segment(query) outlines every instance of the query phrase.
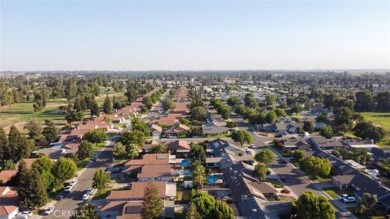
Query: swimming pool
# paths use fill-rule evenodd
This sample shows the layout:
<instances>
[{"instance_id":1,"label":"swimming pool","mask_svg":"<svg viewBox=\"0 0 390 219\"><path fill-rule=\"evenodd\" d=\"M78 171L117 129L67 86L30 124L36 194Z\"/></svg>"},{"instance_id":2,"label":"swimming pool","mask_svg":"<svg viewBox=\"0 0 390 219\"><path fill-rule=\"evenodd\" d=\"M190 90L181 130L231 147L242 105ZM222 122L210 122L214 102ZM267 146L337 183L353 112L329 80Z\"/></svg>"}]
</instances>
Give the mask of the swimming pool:
<instances>
[{"instance_id":1,"label":"swimming pool","mask_svg":"<svg viewBox=\"0 0 390 219\"><path fill-rule=\"evenodd\" d=\"M189 165L189 161L185 159L182 160L180 165L183 167L188 167Z\"/></svg>"},{"instance_id":2,"label":"swimming pool","mask_svg":"<svg viewBox=\"0 0 390 219\"><path fill-rule=\"evenodd\" d=\"M208 183L211 184L216 184L216 181L221 180L222 180L222 175L210 175L206 177Z\"/></svg>"}]
</instances>

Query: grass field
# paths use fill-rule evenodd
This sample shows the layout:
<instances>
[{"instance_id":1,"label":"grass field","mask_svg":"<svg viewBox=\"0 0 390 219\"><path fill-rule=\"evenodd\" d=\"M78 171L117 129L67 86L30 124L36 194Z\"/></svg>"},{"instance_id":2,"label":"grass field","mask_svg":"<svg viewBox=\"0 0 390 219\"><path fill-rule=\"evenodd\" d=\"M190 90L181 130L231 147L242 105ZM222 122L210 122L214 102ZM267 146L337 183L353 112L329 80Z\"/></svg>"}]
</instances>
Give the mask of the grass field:
<instances>
[{"instance_id":1,"label":"grass field","mask_svg":"<svg viewBox=\"0 0 390 219\"><path fill-rule=\"evenodd\" d=\"M386 137L380 142L377 144L380 146L390 147L390 112L362 112L361 114L363 115L366 120L371 121L375 124L380 126L384 128L387 133Z\"/></svg>"},{"instance_id":2,"label":"grass field","mask_svg":"<svg viewBox=\"0 0 390 219\"><path fill-rule=\"evenodd\" d=\"M66 123L65 119L65 113L58 110L58 106L67 106L68 102L65 98L56 98L54 99L49 99L47 103L47 107L40 112L34 112L33 105L34 101L33 100L26 102L12 104L10 109L9 106L4 106L0 107L0 126L4 128L7 133L9 128L12 125L16 125L19 130L23 132L24 123L33 118L43 121L47 119L52 119L57 127L62 127ZM119 100L125 100L124 92L115 92L109 88L101 88L101 94L95 99L101 107L107 94L112 98L114 95ZM85 115L89 114L87 111Z\"/></svg>"}]
</instances>

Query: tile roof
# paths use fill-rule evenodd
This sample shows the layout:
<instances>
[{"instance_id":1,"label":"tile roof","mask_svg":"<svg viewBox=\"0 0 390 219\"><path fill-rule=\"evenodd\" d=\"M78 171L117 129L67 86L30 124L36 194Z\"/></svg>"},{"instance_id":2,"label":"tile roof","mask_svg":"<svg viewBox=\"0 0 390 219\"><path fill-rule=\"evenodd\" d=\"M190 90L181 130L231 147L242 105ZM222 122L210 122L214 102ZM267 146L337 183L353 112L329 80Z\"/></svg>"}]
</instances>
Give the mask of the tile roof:
<instances>
[{"instance_id":1,"label":"tile roof","mask_svg":"<svg viewBox=\"0 0 390 219\"><path fill-rule=\"evenodd\" d=\"M132 182L131 184L131 188L128 190L114 190L110 192L106 199L110 201L115 201L136 200L142 200L144 197L144 191L147 186L149 182ZM166 188L167 182L163 181L154 181L156 182L151 182L156 185L156 186L158 190L160 198L164 198L166 194Z\"/></svg>"},{"instance_id":2,"label":"tile roof","mask_svg":"<svg viewBox=\"0 0 390 219\"><path fill-rule=\"evenodd\" d=\"M177 141L170 142L167 146L169 151L173 151L186 150L191 150L191 146L190 145L187 141L181 140L175 140Z\"/></svg>"},{"instance_id":3,"label":"tile roof","mask_svg":"<svg viewBox=\"0 0 390 219\"><path fill-rule=\"evenodd\" d=\"M136 176L139 178L148 178L165 177L169 177L173 175L172 172L172 170L170 164L163 164L161 165L144 165L141 170L141 172Z\"/></svg>"},{"instance_id":4,"label":"tile roof","mask_svg":"<svg viewBox=\"0 0 390 219\"><path fill-rule=\"evenodd\" d=\"M17 171L15 170L3 170L1 171L0 172L0 182L3 184L5 184L10 180L17 175Z\"/></svg>"},{"instance_id":5,"label":"tile roof","mask_svg":"<svg viewBox=\"0 0 390 219\"><path fill-rule=\"evenodd\" d=\"M145 154L142 159L133 159L129 161L125 164L125 166L138 165L148 165L165 164L169 164L169 154L167 153L163 153L165 154Z\"/></svg>"}]
</instances>

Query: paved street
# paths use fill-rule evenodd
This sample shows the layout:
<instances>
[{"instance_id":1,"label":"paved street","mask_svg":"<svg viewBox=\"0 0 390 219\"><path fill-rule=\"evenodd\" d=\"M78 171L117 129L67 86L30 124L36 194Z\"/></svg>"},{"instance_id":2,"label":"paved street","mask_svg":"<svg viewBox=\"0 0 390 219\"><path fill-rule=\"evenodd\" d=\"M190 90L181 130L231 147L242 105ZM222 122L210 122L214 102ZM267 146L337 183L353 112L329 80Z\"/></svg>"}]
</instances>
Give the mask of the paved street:
<instances>
[{"instance_id":1,"label":"paved street","mask_svg":"<svg viewBox=\"0 0 390 219\"><path fill-rule=\"evenodd\" d=\"M75 208L79 205L85 202L82 198L83 195L88 188L92 187L92 179L95 172L100 168L105 168L112 164L110 161L112 156L113 144L115 144L111 141L108 141L106 146L100 153L97 160L88 164L85 169L81 170L78 177L78 183L74 187L70 193L65 195L64 199L54 202L55 210L51 215L47 216L36 216L33 218L46 218L50 219L55 218L69 218Z\"/></svg>"},{"instance_id":2,"label":"paved street","mask_svg":"<svg viewBox=\"0 0 390 219\"><path fill-rule=\"evenodd\" d=\"M323 192L320 186L317 186L305 176L303 172L295 167L290 163L284 161L283 157L279 156L277 152L270 148L277 155L275 161L267 167L274 173L277 174L279 178L285 178L283 184L292 192L295 197L297 197L305 191L310 190L319 195L325 195L327 198L332 199L324 192ZM261 146L265 147L267 146L266 142L272 141L274 138L267 137L258 135L254 132L252 127L241 118L239 117L233 117L232 120L236 122L238 128L250 131L252 133L254 144L257 146ZM330 200L335 207L336 213L337 218L354 218L345 208L346 206L342 203L336 200Z\"/></svg>"}]
</instances>

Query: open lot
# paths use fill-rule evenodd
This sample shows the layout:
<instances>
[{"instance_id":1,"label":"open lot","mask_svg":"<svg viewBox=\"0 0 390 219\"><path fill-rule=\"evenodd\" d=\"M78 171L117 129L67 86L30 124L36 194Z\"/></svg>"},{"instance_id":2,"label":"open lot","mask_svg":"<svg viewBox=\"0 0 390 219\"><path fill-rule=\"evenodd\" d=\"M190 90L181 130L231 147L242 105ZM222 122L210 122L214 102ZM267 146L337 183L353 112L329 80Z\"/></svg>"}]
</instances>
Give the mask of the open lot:
<instances>
[{"instance_id":1,"label":"open lot","mask_svg":"<svg viewBox=\"0 0 390 219\"><path fill-rule=\"evenodd\" d=\"M363 115L365 119L371 121L375 124L380 126L384 128L387 133L387 136L377 145L388 147L390 147L390 112L362 112L361 114Z\"/></svg>"}]
</instances>

